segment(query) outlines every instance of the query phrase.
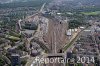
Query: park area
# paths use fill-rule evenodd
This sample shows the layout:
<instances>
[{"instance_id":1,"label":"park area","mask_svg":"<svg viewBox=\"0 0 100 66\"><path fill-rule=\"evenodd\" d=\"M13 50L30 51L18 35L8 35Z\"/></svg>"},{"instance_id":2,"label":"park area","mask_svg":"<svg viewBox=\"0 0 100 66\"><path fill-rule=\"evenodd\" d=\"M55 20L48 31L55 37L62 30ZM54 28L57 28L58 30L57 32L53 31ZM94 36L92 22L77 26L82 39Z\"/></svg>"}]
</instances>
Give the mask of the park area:
<instances>
[{"instance_id":1,"label":"park area","mask_svg":"<svg viewBox=\"0 0 100 66\"><path fill-rule=\"evenodd\" d=\"M82 14L90 16L88 15L95 15L93 16L98 15L100 15L100 11L96 11L94 12L81 12Z\"/></svg>"}]
</instances>

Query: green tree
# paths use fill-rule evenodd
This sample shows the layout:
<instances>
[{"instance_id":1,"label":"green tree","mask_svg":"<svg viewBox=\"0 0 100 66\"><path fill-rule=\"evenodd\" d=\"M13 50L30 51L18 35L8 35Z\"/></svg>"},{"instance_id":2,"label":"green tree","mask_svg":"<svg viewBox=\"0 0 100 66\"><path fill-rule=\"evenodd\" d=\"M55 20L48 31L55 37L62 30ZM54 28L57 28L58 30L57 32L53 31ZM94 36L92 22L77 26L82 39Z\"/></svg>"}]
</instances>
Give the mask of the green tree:
<instances>
[{"instance_id":1,"label":"green tree","mask_svg":"<svg viewBox=\"0 0 100 66\"><path fill-rule=\"evenodd\" d=\"M77 28L83 24L77 20L70 20L69 23L69 28L72 29Z\"/></svg>"},{"instance_id":2,"label":"green tree","mask_svg":"<svg viewBox=\"0 0 100 66\"><path fill-rule=\"evenodd\" d=\"M0 57L0 66L4 66L5 63L3 59Z\"/></svg>"},{"instance_id":3,"label":"green tree","mask_svg":"<svg viewBox=\"0 0 100 66\"><path fill-rule=\"evenodd\" d=\"M28 62L25 60L21 62L22 66L26 66L24 65Z\"/></svg>"}]
</instances>

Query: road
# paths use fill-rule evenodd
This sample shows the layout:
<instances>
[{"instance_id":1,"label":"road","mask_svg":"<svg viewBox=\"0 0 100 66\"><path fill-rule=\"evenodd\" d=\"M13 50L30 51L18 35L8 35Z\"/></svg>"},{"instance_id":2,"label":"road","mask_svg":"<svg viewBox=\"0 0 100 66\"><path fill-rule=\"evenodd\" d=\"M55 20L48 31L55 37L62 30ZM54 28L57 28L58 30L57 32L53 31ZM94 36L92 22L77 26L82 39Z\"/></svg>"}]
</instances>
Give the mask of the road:
<instances>
[{"instance_id":1,"label":"road","mask_svg":"<svg viewBox=\"0 0 100 66\"><path fill-rule=\"evenodd\" d=\"M33 18L37 15L41 14L42 13L44 8L46 4L45 2L41 7L39 11L36 13L32 15L27 17L25 20L26 21L31 18Z\"/></svg>"},{"instance_id":2,"label":"road","mask_svg":"<svg viewBox=\"0 0 100 66\"><path fill-rule=\"evenodd\" d=\"M40 13L42 13L44 8L46 4L47 3L44 3L41 8L39 12Z\"/></svg>"}]
</instances>

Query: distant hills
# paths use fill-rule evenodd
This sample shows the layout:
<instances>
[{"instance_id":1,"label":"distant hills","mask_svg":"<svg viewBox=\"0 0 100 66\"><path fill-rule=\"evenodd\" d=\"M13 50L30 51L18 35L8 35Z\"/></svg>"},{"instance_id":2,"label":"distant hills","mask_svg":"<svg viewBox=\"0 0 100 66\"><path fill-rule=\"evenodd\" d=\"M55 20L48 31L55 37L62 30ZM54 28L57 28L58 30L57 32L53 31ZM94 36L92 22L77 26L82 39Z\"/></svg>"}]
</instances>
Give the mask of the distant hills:
<instances>
[{"instance_id":1,"label":"distant hills","mask_svg":"<svg viewBox=\"0 0 100 66\"><path fill-rule=\"evenodd\" d=\"M51 4L50 2L49 8L54 9L60 9L62 13L63 12L68 11L73 11L73 10L78 12L81 11L79 12L84 11L100 11L100 0L54 0L54 2L53 0ZM60 7L57 7L58 6Z\"/></svg>"},{"instance_id":2,"label":"distant hills","mask_svg":"<svg viewBox=\"0 0 100 66\"><path fill-rule=\"evenodd\" d=\"M35 1L33 0L0 0L0 3L6 3L17 2L24 2L31 1Z\"/></svg>"},{"instance_id":3,"label":"distant hills","mask_svg":"<svg viewBox=\"0 0 100 66\"><path fill-rule=\"evenodd\" d=\"M100 0L53 0L55 1L61 1L67 3L65 4L70 4L71 2L71 5L77 5L78 3L79 7L81 5L87 5L87 6L91 5L89 6L94 5L100 5ZM57 2L57 3L58 3L59 2Z\"/></svg>"},{"instance_id":4,"label":"distant hills","mask_svg":"<svg viewBox=\"0 0 100 66\"><path fill-rule=\"evenodd\" d=\"M100 0L74 0L74 1L82 3L84 5L100 5Z\"/></svg>"},{"instance_id":5,"label":"distant hills","mask_svg":"<svg viewBox=\"0 0 100 66\"><path fill-rule=\"evenodd\" d=\"M59 1L61 2L61 1L64 2L66 4L66 7L76 8L75 7L81 7L81 6L84 7L84 6L96 6L96 7L100 7L100 0L54 0L58 5ZM30 6L30 4L32 4L33 2L36 2L37 4L40 4L42 2L43 3L43 2L48 2L49 3L49 1L52 1L52 0L0 0L0 3L3 3L4 4L4 3L16 3L16 2L22 2L22 5L21 6L24 4L24 5L29 5ZM26 2L28 2L27 4ZM17 4L19 4L17 3ZM29 4L29 3L31 3ZM31 1L32 1L32 2ZM4 6L4 5L3 6Z\"/></svg>"},{"instance_id":6,"label":"distant hills","mask_svg":"<svg viewBox=\"0 0 100 66\"><path fill-rule=\"evenodd\" d=\"M0 0L0 3L4 4L3 3L13 3L13 2L16 3L16 2L30 2L30 1L40 1L40 2L47 2L51 0ZM51 1L52 1L52 0Z\"/></svg>"},{"instance_id":7,"label":"distant hills","mask_svg":"<svg viewBox=\"0 0 100 66\"><path fill-rule=\"evenodd\" d=\"M53 0L4 0L6 1L2 1L0 5L0 8L10 8L23 7L41 7L44 3L48 3L47 4L51 2Z\"/></svg>"},{"instance_id":8,"label":"distant hills","mask_svg":"<svg viewBox=\"0 0 100 66\"><path fill-rule=\"evenodd\" d=\"M10 2L10 0L0 0L0 3L3 3Z\"/></svg>"},{"instance_id":9,"label":"distant hills","mask_svg":"<svg viewBox=\"0 0 100 66\"><path fill-rule=\"evenodd\" d=\"M100 0L54 0L57 1L71 1L75 3L80 3L86 5L100 5ZM37 1L35 0L0 0L0 3L5 3L18 2L22 2L33 1ZM41 0L41 1L42 1L43 0Z\"/></svg>"}]
</instances>

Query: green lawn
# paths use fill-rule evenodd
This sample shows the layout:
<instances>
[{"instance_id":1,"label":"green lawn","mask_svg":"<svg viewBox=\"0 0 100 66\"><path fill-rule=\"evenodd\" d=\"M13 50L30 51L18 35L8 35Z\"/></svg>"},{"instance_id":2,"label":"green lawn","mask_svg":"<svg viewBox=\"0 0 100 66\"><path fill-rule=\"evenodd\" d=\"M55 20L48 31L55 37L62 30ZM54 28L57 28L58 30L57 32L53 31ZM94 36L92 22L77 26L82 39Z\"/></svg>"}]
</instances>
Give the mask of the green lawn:
<instances>
[{"instance_id":1,"label":"green lawn","mask_svg":"<svg viewBox=\"0 0 100 66\"><path fill-rule=\"evenodd\" d=\"M100 11L97 11L93 12L81 12L82 14L87 15L100 15Z\"/></svg>"}]
</instances>

